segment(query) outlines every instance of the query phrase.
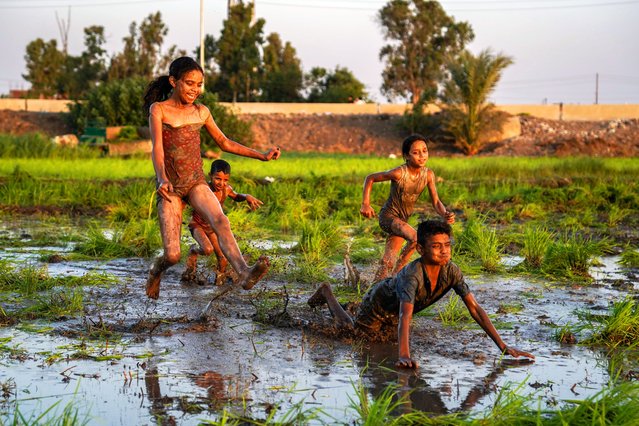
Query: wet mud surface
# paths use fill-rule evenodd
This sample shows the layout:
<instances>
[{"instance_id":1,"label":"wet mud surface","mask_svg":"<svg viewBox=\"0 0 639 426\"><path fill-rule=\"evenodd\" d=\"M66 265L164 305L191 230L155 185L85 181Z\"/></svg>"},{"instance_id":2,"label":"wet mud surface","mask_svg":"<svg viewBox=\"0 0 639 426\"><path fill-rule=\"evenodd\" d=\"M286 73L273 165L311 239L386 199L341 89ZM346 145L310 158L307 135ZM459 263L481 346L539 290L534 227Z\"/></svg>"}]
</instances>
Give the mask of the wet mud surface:
<instances>
[{"instance_id":1,"label":"wet mud surface","mask_svg":"<svg viewBox=\"0 0 639 426\"><path fill-rule=\"evenodd\" d=\"M12 384L9 395L0 401L0 411L5 413L16 400L22 413L39 413L57 401L71 401L91 418L91 424L196 424L206 419L219 419L223 409L253 419L280 418L298 404L302 410L322 410L312 423L347 424L358 418L349 401L357 401L356 388L361 384L369 395L378 396L390 384L408 395L402 410L417 409L437 414L490 408L501 389L521 386L519 393L538 395L542 406L553 407L567 399L582 399L595 394L608 382L609 361L603 350L559 343L552 337L556 327L576 321L575 310L589 309L604 314L612 302L638 291L636 276L620 268L615 257L604 258L601 266L593 270L594 284L555 283L511 275L482 275L466 277L475 297L491 317L505 342L536 355L535 363L501 357L495 345L478 327L465 322L461 327L443 326L435 314L446 302L446 297L426 314L415 317L411 341L412 353L420 366L416 371L396 370L397 347L395 343L372 343L343 336L331 336L331 318L325 308L310 309L305 302L315 289L312 285L282 281L270 275L248 292L237 288L214 301L208 322L198 320L203 309L220 288L213 285L181 286L182 263L172 268L164 275L158 301L147 299L144 288L151 260L135 258L104 261L65 261L62 255L60 261L47 264L49 274L82 276L91 271L103 271L117 278L111 286L84 288L84 314L50 323L45 321L21 322L0 328L0 341L5 349L0 352L0 382ZM63 254L69 248L53 247L0 248L0 257L19 265L38 263L44 254ZM523 308L514 314L504 307L520 304ZM268 309L263 306L266 300L281 301Z\"/></svg>"}]
</instances>

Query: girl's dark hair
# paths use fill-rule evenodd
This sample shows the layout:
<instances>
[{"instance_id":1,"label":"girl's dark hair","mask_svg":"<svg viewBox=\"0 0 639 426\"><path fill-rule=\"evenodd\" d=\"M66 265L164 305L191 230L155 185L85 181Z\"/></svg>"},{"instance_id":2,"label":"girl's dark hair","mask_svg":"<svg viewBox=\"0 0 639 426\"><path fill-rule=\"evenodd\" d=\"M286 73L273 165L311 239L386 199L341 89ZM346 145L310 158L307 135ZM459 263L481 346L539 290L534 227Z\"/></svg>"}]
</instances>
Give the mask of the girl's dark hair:
<instances>
[{"instance_id":1,"label":"girl's dark hair","mask_svg":"<svg viewBox=\"0 0 639 426\"><path fill-rule=\"evenodd\" d=\"M427 220L422 222L418 225L417 232L417 243L423 246L425 246L428 237L439 234L445 234L450 237L452 233L452 229L450 225L446 222L439 220Z\"/></svg>"},{"instance_id":2,"label":"girl's dark hair","mask_svg":"<svg viewBox=\"0 0 639 426\"><path fill-rule=\"evenodd\" d=\"M213 174L220 171L226 174L230 174L231 172L231 167L229 163L224 160L219 159L212 162L210 170L210 174Z\"/></svg>"},{"instance_id":3,"label":"girl's dark hair","mask_svg":"<svg viewBox=\"0 0 639 426\"><path fill-rule=\"evenodd\" d=\"M417 141L422 141L427 142L427 139L423 136L419 134L413 134L405 138L402 144L402 153L404 157L408 156L413 143Z\"/></svg>"},{"instance_id":4,"label":"girl's dark hair","mask_svg":"<svg viewBox=\"0 0 639 426\"><path fill-rule=\"evenodd\" d=\"M196 70L204 74L202 67L191 57L184 56L174 60L169 67L169 74L167 75L161 76L151 82L147 87L144 97L144 111L148 116L150 106L155 102L166 100L169 96L173 88L169 81L169 77L173 76L175 80L179 80L185 73Z\"/></svg>"}]
</instances>

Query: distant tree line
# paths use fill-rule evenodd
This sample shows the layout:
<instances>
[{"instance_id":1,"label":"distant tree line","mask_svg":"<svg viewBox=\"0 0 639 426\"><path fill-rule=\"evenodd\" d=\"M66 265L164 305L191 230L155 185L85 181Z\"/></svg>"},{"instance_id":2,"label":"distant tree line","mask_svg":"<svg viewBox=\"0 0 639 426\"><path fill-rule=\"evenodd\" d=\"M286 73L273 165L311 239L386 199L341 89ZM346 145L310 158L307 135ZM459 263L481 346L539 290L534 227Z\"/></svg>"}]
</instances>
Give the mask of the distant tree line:
<instances>
[{"instance_id":1,"label":"distant tree line","mask_svg":"<svg viewBox=\"0 0 639 426\"><path fill-rule=\"evenodd\" d=\"M496 113L489 99L505 68L513 62L511 58L485 50L476 56L466 50L466 45L475 38L470 23L456 21L444 11L439 2L423 0L389 0L376 14L385 42L378 55L383 64L381 93L390 101L403 100L413 104L413 109L405 114L404 127L409 130L450 139L467 154L476 153L488 128L499 128L504 118ZM357 99L369 100L364 84L357 79L349 69L338 65L332 70L314 66L305 74L294 47L275 33L264 35L265 19L254 19L253 3L240 2L230 9L219 36L206 35L204 41L206 90L215 94L220 102L351 102ZM122 50L109 57L103 47L105 40L103 26L92 26L84 29L84 51L76 57L58 49L56 40L45 41L39 38L29 43L26 49L26 73L22 76L31 83L31 96L55 97L69 99L103 99L123 97L124 80L131 79L140 83L167 72L169 61L188 53L175 45L163 50L164 39L168 32L159 11L148 16L139 24L132 22ZM437 102L444 111L436 117L424 113L424 105ZM199 57L200 45L192 51L194 57ZM115 90L103 88L115 84Z\"/></svg>"}]
</instances>

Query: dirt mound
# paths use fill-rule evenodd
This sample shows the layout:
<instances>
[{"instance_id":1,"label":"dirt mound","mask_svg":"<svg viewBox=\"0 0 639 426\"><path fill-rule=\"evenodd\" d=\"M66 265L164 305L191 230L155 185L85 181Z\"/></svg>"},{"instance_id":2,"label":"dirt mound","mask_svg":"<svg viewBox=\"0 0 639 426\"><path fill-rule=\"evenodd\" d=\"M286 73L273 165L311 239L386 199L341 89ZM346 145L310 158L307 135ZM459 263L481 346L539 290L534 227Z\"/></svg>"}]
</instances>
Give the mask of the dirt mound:
<instances>
[{"instance_id":1,"label":"dirt mound","mask_svg":"<svg viewBox=\"0 0 639 426\"><path fill-rule=\"evenodd\" d=\"M284 152L316 152L353 154L400 155L400 144L407 133L399 128L401 116L389 115L335 115L331 114L297 115L270 114L266 115L246 115L241 117L250 122L255 136L255 148L262 149L274 145L280 146ZM479 155L520 156L571 156L578 155L616 157L639 157L639 120L635 119L604 121L560 121L521 116L521 136L485 146ZM21 134L39 131L51 136L69 133L73 130L66 124L63 114L0 110L0 133ZM429 143L431 154L435 156L457 156L462 154L449 143Z\"/></svg>"},{"instance_id":2,"label":"dirt mound","mask_svg":"<svg viewBox=\"0 0 639 426\"><path fill-rule=\"evenodd\" d=\"M53 136L71 133L73 132L72 128L67 123L63 114L57 113L33 112L4 110L0 110L0 133L6 133L15 135L19 135L27 133L41 132L49 136Z\"/></svg>"}]
</instances>

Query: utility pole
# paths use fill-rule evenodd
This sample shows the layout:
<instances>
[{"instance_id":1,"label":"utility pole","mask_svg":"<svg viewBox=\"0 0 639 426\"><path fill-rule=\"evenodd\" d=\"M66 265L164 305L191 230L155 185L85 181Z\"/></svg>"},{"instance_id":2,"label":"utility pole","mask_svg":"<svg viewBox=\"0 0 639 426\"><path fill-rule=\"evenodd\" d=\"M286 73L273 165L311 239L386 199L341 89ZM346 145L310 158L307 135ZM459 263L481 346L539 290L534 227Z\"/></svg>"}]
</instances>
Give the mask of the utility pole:
<instances>
[{"instance_id":1,"label":"utility pole","mask_svg":"<svg viewBox=\"0 0 639 426\"><path fill-rule=\"evenodd\" d=\"M595 96L595 104L598 104L599 88L599 75L600 74L596 73L596 79Z\"/></svg>"},{"instance_id":2,"label":"utility pole","mask_svg":"<svg viewBox=\"0 0 639 426\"><path fill-rule=\"evenodd\" d=\"M204 71L205 70L204 47L204 0L200 0L200 50L199 54L200 58L200 65ZM202 86L202 91L204 91L205 85L204 86L205 77Z\"/></svg>"}]
</instances>

